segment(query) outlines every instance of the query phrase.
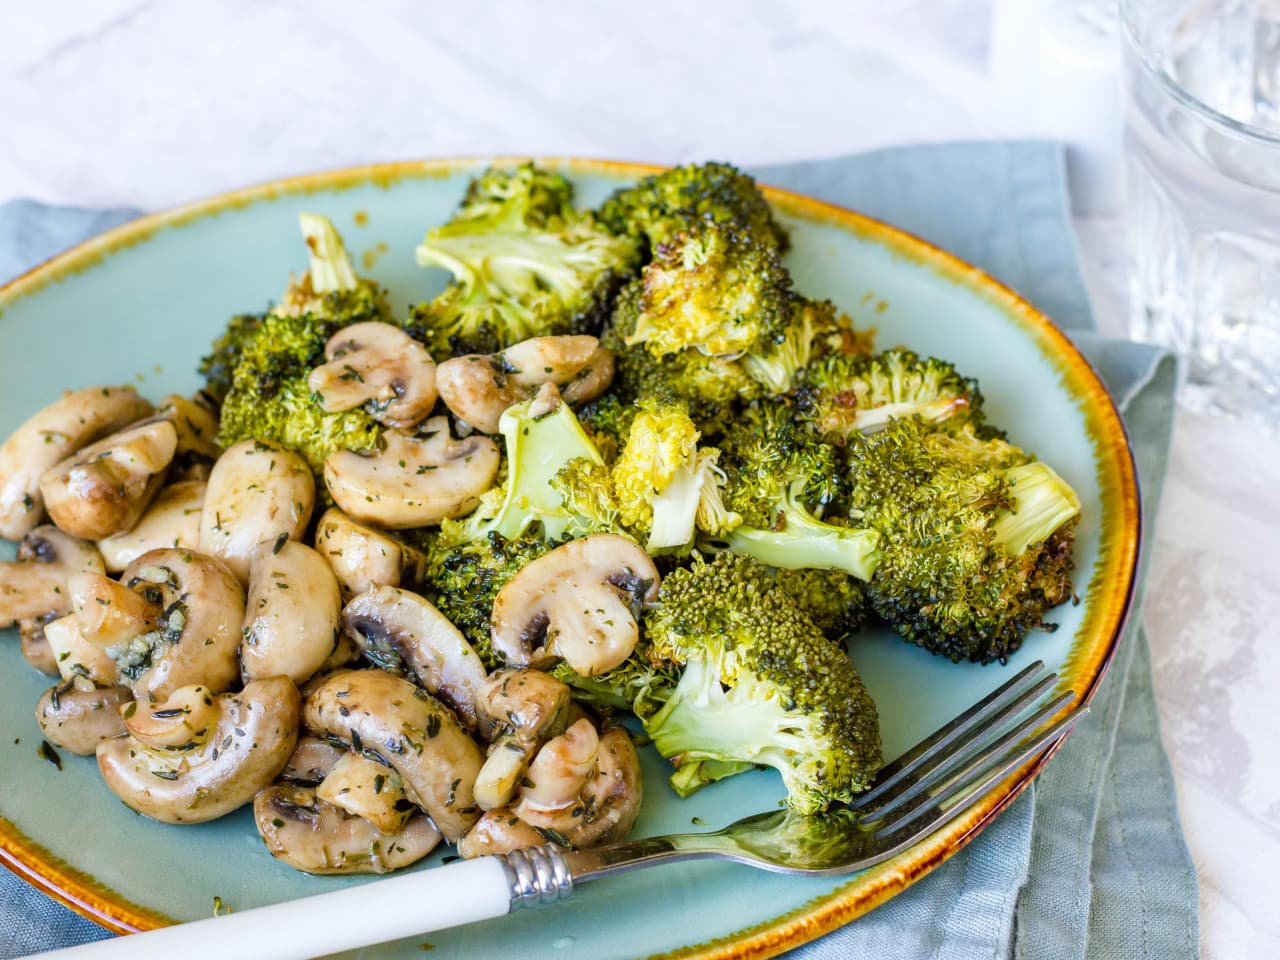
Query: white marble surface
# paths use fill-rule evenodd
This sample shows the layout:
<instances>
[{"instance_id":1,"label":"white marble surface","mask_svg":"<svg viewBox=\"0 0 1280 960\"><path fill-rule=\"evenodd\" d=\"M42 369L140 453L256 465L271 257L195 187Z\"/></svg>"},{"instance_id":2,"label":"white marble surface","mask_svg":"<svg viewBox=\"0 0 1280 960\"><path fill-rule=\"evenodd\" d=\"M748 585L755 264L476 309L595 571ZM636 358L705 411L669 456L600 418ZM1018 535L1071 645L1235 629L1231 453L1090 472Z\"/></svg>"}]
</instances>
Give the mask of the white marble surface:
<instances>
[{"instance_id":1,"label":"white marble surface","mask_svg":"<svg viewBox=\"0 0 1280 960\"><path fill-rule=\"evenodd\" d=\"M986 74L989 0L860 0L611 4L596 0L546 4L231 0L216 4L115 0L1 0L0 22L0 200L21 196L74 204L129 204L154 208L270 177L357 162L409 157L492 153L575 154L671 162L717 157L744 164L831 155L895 143L1027 132L999 111L997 93ZM1147 610L1160 704L1188 838L1201 873L1203 954L1213 960L1280 957L1280 742L1273 734L1280 652L1273 635L1280 618L1280 518L1273 506L1280 481L1280 443L1239 425L1183 413L1177 426L1163 515L1155 534ZM1123 269L1114 218L1078 221L1091 291L1105 332L1124 331Z\"/></svg>"}]
</instances>

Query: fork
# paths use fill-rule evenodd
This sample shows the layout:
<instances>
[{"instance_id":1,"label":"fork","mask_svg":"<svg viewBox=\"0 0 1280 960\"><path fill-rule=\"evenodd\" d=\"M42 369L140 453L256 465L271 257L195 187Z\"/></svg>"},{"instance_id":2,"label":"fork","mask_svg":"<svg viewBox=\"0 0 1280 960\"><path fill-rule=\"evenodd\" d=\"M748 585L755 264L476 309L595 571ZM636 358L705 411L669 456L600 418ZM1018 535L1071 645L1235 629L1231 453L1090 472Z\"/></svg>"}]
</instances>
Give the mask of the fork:
<instances>
[{"instance_id":1,"label":"fork","mask_svg":"<svg viewBox=\"0 0 1280 960\"><path fill-rule=\"evenodd\" d=\"M578 884L657 864L709 858L726 859L778 873L831 876L852 873L888 860L961 816L1011 772L1064 737L1089 710L1083 704L1043 726L1074 699L1070 691L1040 702L1056 683L1056 676L1037 661L880 770L871 788L852 802L812 816L781 810L752 815L714 832L643 838L585 850L567 850L550 845L464 861L328 893L39 955L44 960L144 960L181 955L186 960L253 960L302 960L504 915L516 909L565 899Z\"/></svg>"}]
</instances>

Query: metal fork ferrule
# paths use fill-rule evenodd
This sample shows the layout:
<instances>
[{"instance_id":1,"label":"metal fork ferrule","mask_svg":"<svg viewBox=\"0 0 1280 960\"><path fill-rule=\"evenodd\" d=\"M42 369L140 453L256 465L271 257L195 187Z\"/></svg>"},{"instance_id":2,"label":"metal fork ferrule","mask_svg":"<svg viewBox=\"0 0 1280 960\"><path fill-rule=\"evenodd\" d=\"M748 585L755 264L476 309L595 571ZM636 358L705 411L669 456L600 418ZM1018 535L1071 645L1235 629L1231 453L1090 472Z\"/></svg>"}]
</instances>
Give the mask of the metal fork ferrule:
<instances>
[{"instance_id":1,"label":"metal fork ferrule","mask_svg":"<svg viewBox=\"0 0 1280 960\"><path fill-rule=\"evenodd\" d=\"M555 902L568 896L573 890L573 879L568 865L560 849L552 845L512 851L497 858L502 865L510 887L513 908L528 907Z\"/></svg>"}]
</instances>

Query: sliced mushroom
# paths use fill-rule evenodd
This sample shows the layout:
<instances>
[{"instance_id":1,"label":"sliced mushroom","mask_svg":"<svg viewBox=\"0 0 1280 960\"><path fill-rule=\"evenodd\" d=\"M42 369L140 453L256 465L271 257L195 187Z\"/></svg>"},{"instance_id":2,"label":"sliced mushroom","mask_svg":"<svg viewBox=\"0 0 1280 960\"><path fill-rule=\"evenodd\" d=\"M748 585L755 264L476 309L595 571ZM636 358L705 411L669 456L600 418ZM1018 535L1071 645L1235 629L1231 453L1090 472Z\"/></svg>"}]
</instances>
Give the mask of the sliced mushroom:
<instances>
[{"instance_id":1,"label":"sliced mushroom","mask_svg":"<svg viewBox=\"0 0 1280 960\"><path fill-rule=\"evenodd\" d=\"M643 792L639 758L629 734L624 727L613 727L600 735L596 758L597 770L581 795L582 814L577 825L563 834L573 847L587 847L621 840L631 831L641 807Z\"/></svg>"},{"instance_id":2,"label":"sliced mushroom","mask_svg":"<svg viewBox=\"0 0 1280 960\"><path fill-rule=\"evenodd\" d=\"M217 461L209 478L202 514L199 542L200 550L224 561L244 585L248 583L250 560L259 542L275 543L282 537L300 541L310 519L315 493L314 479L309 467L299 455L277 445L255 440L233 444Z\"/></svg>"},{"instance_id":3,"label":"sliced mushroom","mask_svg":"<svg viewBox=\"0 0 1280 960\"><path fill-rule=\"evenodd\" d=\"M331 337L325 348L326 364L311 371L307 382L321 408L329 412L339 412L368 404L372 416L388 426L400 429L411 429L429 415L437 399L435 362L425 348L401 329L388 323L372 321L353 324L343 328Z\"/></svg>"},{"instance_id":4,"label":"sliced mushroom","mask_svg":"<svg viewBox=\"0 0 1280 960\"><path fill-rule=\"evenodd\" d=\"M538 752L530 765L526 782L520 786L518 799L512 807L513 812L526 822L536 827L556 828L577 803L579 795L596 770L596 755L599 742L597 731L588 719L580 719L560 735L549 740Z\"/></svg>"},{"instance_id":5,"label":"sliced mushroom","mask_svg":"<svg viewBox=\"0 0 1280 960\"><path fill-rule=\"evenodd\" d=\"M478 805L485 810L506 806L527 771L530 758L547 738L556 736L564 731L571 701L569 687L540 670L504 669L491 674L480 689L477 704L481 732L492 745L477 779L474 791Z\"/></svg>"},{"instance_id":6,"label":"sliced mushroom","mask_svg":"<svg viewBox=\"0 0 1280 960\"><path fill-rule=\"evenodd\" d=\"M598 534L572 541L529 563L497 593L492 613L493 647L512 665L540 667L563 659L582 676L595 676L618 666L632 653L638 638L636 618L640 605L656 601L660 574L645 551L631 540L612 534Z\"/></svg>"},{"instance_id":7,"label":"sliced mushroom","mask_svg":"<svg viewBox=\"0 0 1280 960\"><path fill-rule=\"evenodd\" d=\"M218 723L222 709L219 700L206 688L200 685L190 685L176 689L164 702L140 705L135 701L124 705L120 712L126 731L146 748L189 750L206 743Z\"/></svg>"},{"instance_id":8,"label":"sliced mushroom","mask_svg":"<svg viewBox=\"0 0 1280 960\"><path fill-rule=\"evenodd\" d=\"M130 388L93 387L67 394L30 418L12 434L0 449L0 537L17 541L39 524L45 514L39 479L49 469L87 444L151 413L153 407Z\"/></svg>"},{"instance_id":9,"label":"sliced mushroom","mask_svg":"<svg viewBox=\"0 0 1280 960\"><path fill-rule=\"evenodd\" d=\"M548 840L578 849L620 840L632 829L642 801L642 782L638 756L625 728L615 727L598 736L583 736L574 744L568 744L569 732L544 746L529 773L530 786L522 788L520 799L509 808L490 810L458 848L464 858L531 845L530 830L540 837L540 843ZM586 721L578 721L569 729L576 732ZM543 764L542 756L549 753L551 758ZM538 782L540 776L548 782L546 787ZM591 762L585 761L590 746ZM578 791L570 793L576 783Z\"/></svg>"},{"instance_id":10,"label":"sliced mushroom","mask_svg":"<svg viewBox=\"0 0 1280 960\"><path fill-rule=\"evenodd\" d=\"M107 650L88 641L83 635L78 618L73 614L67 614L52 621L45 626L45 637L62 679L70 681L78 679L86 680L85 689L92 685L111 686L121 681L116 661L109 654Z\"/></svg>"},{"instance_id":11,"label":"sliced mushroom","mask_svg":"<svg viewBox=\"0 0 1280 960\"><path fill-rule=\"evenodd\" d=\"M254 799L254 817L261 837L272 855L299 870L313 874L331 874L388 873L416 862L426 856L439 843L440 834L427 815L414 815L398 832L386 834L364 818L352 815L318 798L314 788L280 784L263 789Z\"/></svg>"},{"instance_id":12,"label":"sliced mushroom","mask_svg":"<svg viewBox=\"0 0 1280 960\"><path fill-rule=\"evenodd\" d=\"M201 683L215 694L227 690L240 678L237 657L245 611L245 595L238 582L223 562L195 551L166 548L142 554L124 571L122 582L162 611L153 630L112 646L109 651L139 700L149 703L164 700L180 687Z\"/></svg>"},{"instance_id":13,"label":"sliced mushroom","mask_svg":"<svg viewBox=\"0 0 1280 960\"><path fill-rule=\"evenodd\" d=\"M55 676L59 675L55 657L44 634L48 623L62 615L54 610L40 617L22 619L17 623L20 640L20 649L25 660L35 669L48 675Z\"/></svg>"},{"instance_id":14,"label":"sliced mushroom","mask_svg":"<svg viewBox=\"0 0 1280 960\"><path fill-rule=\"evenodd\" d=\"M169 420L174 424L177 434L177 447L167 478L169 483L207 480L213 465L220 453L215 441L219 428L218 417L203 401L172 394L164 399L157 411L158 416Z\"/></svg>"},{"instance_id":15,"label":"sliced mushroom","mask_svg":"<svg viewBox=\"0 0 1280 960\"><path fill-rule=\"evenodd\" d=\"M542 846L548 842L547 837L520 819L509 809L504 807L487 810L466 836L458 841L457 847L459 855L466 860L482 856L508 853L516 850Z\"/></svg>"},{"instance_id":16,"label":"sliced mushroom","mask_svg":"<svg viewBox=\"0 0 1280 960\"><path fill-rule=\"evenodd\" d=\"M78 755L93 755L99 743L123 735L126 731L118 709L133 698L127 688L117 685L83 690L73 687L66 689L56 686L46 691L37 703L35 715L44 737L55 745Z\"/></svg>"},{"instance_id":17,"label":"sliced mushroom","mask_svg":"<svg viewBox=\"0 0 1280 960\"><path fill-rule=\"evenodd\" d=\"M474 436L455 441L449 433L447 417L428 419L420 436L411 436L395 431L384 432L385 449L372 455L343 450L328 456L324 468L325 484L336 503L352 518L388 529L405 529L438 524L442 519L464 515L476 507L481 494L491 488L501 460L497 445L487 437Z\"/></svg>"},{"instance_id":18,"label":"sliced mushroom","mask_svg":"<svg viewBox=\"0 0 1280 960\"><path fill-rule=\"evenodd\" d=\"M415 805L407 799L399 774L386 766L355 754L346 754L334 766L330 773L317 788L317 797L356 816L363 817L385 833L394 833L401 829L416 809Z\"/></svg>"},{"instance_id":19,"label":"sliced mushroom","mask_svg":"<svg viewBox=\"0 0 1280 960\"><path fill-rule=\"evenodd\" d=\"M466 833L480 814L473 797L473 783L483 760L479 749L448 707L411 683L380 670L358 670L332 674L310 692L304 706L304 723L315 735L337 737L357 751L386 762L401 776L407 796L429 814L445 838L453 842Z\"/></svg>"},{"instance_id":20,"label":"sliced mushroom","mask_svg":"<svg viewBox=\"0 0 1280 960\"><path fill-rule=\"evenodd\" d=\"M326 559L337 577L344 599L348 599L377 585L396 587L401 583L404 552L399 542L367 526L357 523L336 508L331 508L321 517L315 535L316 550Z\"/></svg>"},{"instance_id":21,"label":"sliced mushroom","mask_svg":"<svg viewBox=\"0 0 1280 960\"><path fill-rule=\"evenodd\" d=\"M419 595L398 588L378 586L356 597L344 609L342 615L343 631L372 663L391 672L407 669L423 687L452 707L469 729L476 726L476 694L485 680L485 669L478 655L456 627L429 602Z\"/></svg>"},{"instance_id":22,"label":"sliced mushroom","mask_svg":"<svg viewBox=\"0 0 1280 960\"><path fill-rule=\"evenodd\" d=\"M568 403L584 402L602 392L611 382L614 366L612 353L599 347L596 337L577 335L531 338L492 355L464 355L447 360L440 365L436 374L437 387L446 405L458 418L484 434L498 433L501 414L510 406L532 398L540 386L549 382L564 388L562 395Z\"/></svg>"},{"instance_id":23,"label":"sliced mushroom","mask_svg":"<svg viewBox=\"0 0 1280 960\"><path fill-rule=\"evenodd\" d=\"M55 524L67 533L87 539L99 540L127 530L134 526L164 482L164 476L177 448L177 431L172 421L151 418L86 447L52 467L41 476L40 488L48 514Z\"/></svg>"},{"instance_id":24,"label":"sliced mushroom","mask_svg":"<svg viewBox=\"0 0 1280 960\"><path fill-rule=\"evenodd\" d=\"M337 578L323 557L305 544L288 540L278 540L274 543L259 543L253 556L240 655L242 676L246 681L274 675L286 675L299 685L321 668L335 650L342 606Z\"/></svg>"},{"instance_id":25,"label":"sliced mushroom","mask_svg":"<svg viewBox=\"0 0 1280 960\"><path fill-rule=\"evenodd\" d=\"M284 768L279 775L280 779L304 785L317 785L325 779L340 759L348 755L345 750L325 740L312 736L300 736L293 752Z\"/></svg>"},{"instance_id":26,"label":"sliced mushroom","mask_svg":"<svg viewBox=\"0 0 1280 960\"><path fill-rule=\"evenodd\" d=\"M294 683L281 676L249 683L242 692L212 698L218 718L204 741L190 748L150 747L132 735L100 743L96 756L107 785L127 806L139 813L167 823L199 823L220 817L249 801L255 793L271 782L286 763L297 740L300 698Z\"/></svg>"},{"instance_id":27,"label":"sliced mushroom","mask_svg":"<svg viewBox=\"0 0 1280 960\"><path fill-rule=\"evenodd\" d=\"M19 545L16 561L0 563L0 627L8 627L22 620L48 618L50 614L62 615L71 611L71 597L65 588L68 577L80 571L105 572L102 557L93 545L71 536L50 525L30 529Z\"/></svg>"},{"instance_id":28,"label":"sliced mushroom","mask_svg":"<svg viewBox=\"0 0 1280 960\"><path fill-rule=\"evenodd\" d=\"M129 530L98 541L107 570L114 573L122 571L138 556L150 550L165 547L198 548L202 510L207 485L202 481L185 481L162 487L136 525Z\"/></svg>"},{"instance_id":29,"label":"sliced mushroom","mask_svg":"<svg viewBox=\"0 0 1280 960\"><path fill-rule=\"evenodd\" d=\"M142 595L99 573L78 573L68 579L67 586L81 634L86 641L103 650L155 629L162 609Z\"/></svg>"}]
</instances>

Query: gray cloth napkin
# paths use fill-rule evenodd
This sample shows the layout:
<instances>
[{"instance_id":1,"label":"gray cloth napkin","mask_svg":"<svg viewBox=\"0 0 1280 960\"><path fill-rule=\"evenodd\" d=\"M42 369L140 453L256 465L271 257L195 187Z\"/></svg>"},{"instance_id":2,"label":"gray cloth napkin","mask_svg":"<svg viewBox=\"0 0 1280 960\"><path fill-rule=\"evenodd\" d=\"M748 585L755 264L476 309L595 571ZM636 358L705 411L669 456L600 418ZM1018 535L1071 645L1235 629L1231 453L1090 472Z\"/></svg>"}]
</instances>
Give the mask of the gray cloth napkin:
<instances>
[{"instance_id":1,"label":"gray cloth napkin","mask_svg":"<svg viewBox=\"0 0 1280 960\"><path fill-rule=\"evenodd\" d=\"M1198 955L1198 893L1195 873L1179 825L1169 765L1160 741L1147 647L1136 612L1092 711L1035 784L972 844L907 891L861 919L789 955L807 960L879 956L895 958L1153 958L1177 960ZM1172 418L1175 371L1171 358L1155 349L1096 336L1080 274L1067 202L1062 151L1055 144L984 143L898 148L844 158L754 170L763 181L855 208L905 228L974 263L1027 296L1065 329L1098 370L1121 405L1135 447L1144 491L1144 519L1151 530L1162 485ZM15 275L72 243L135 215L135 211L82 211L19 201L0 206L0 278ZM0 959L101 938L105 932L0 871Z\"/></svg>"}]
</instances>

